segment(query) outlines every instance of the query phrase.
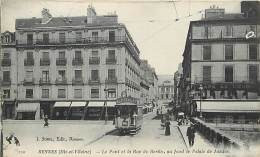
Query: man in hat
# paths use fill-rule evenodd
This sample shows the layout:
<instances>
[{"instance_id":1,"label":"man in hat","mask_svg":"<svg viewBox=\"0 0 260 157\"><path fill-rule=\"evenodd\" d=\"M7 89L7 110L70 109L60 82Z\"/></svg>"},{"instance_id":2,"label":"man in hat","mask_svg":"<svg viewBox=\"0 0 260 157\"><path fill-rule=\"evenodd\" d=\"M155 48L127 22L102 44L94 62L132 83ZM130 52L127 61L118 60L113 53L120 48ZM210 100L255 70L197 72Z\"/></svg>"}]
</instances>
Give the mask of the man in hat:
<instances>
[{"instance_id":1,"label":"man in hat","mask_svg":"<svg viewBox=\"0 0 260 157\"><path fill-rule=\"evenodd\" d=\"M187 129L187 133L186 134L188 137L190 147L192 147L194 145L195 133L195 128L193 123L191 123L191 124Z\"/></svg>"}]
</instances>

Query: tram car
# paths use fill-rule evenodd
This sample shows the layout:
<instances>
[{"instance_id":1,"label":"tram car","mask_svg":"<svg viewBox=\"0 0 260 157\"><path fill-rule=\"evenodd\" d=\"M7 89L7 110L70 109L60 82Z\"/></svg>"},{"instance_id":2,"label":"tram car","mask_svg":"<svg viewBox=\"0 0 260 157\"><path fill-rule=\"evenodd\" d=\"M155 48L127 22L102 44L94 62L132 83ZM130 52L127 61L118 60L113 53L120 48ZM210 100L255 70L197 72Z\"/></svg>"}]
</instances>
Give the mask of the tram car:
<instances>
[{"instance_id":1,"label":"tram car","mask_svg":"<svg viewBox=\"0 0 260 157\"><path fill-rule=\"evenodd\" d=\"M121 135L129 134L131 135L135 135L141 129L143 120L143 107L137 104L137 99L136 99L132 97L124 97L122 98L118 98L115 107L116 109L115 126L119 131Z\"/></svg>"}]
</instances>

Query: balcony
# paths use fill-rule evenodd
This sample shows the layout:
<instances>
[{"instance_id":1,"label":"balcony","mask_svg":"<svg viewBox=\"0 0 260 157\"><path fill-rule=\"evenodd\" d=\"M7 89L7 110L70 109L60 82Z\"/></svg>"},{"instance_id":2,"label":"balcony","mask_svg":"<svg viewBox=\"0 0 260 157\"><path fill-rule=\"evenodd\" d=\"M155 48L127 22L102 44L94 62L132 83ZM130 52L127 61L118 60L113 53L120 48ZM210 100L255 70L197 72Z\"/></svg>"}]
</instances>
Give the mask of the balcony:
<instances>
[{"instance_id":1,"label":"balcony","mask_svg":"<svg viewBox=\"0 0 260 157\"><path fill-rule=\"evenodd\" d=\"M29 86L34 85L35 80L33 79L35 78L25 78L23 82L24 87L25 86Z\"/></svg>"},{"instance_id":2,"label":"balcony","mask_svg":"<svg viewBox=\"0 0 260 157\"><path fill-rule=\"evenodd\" d=\"M99 98L99 93L91 93L91 98Z\"/></svg>"},{"instance_id":3,"label":"balcony","mask_svg":"<svg viewBox=\"0 0 260 157\"><path fill-rule=\"evenodd\" d=\"M108 84L117 84L117 78L115 76L114 78L110 78L105 80L105 83Z\"/></svg>"},{"instance_id":4,"label":"balcony","mask_svg":"<svg viewBox=\"0 0 260 157\"><path fill-rule=\"evenodd\" d=\"M117 62L116 58L106 58L106 64L116 64Z\"/></svg>"},{"instance_id":5,"label":"balcony","mask_svg":"<svg viewBox=\"0 0 260 157\"><path fill-rule=\"evenodd\" d=\"M92 65L96 65L100 64L100 57L90 57L89 60L89 64Z\"/></svg>"},{"instance_id":6,"label":"balcony","mask_svg":"<svg viewBox=\"0 0 260 157\"><path fill-rule=\"evenodd\" d=\"M11 66L11 59L9 58L3 58L1 64L3 67L10 66Z\"/></svg>"},{"instance_id":7,"label":"balcony","mask_svg":"<svg viewBox=\"0 0 260 157\"><path fill-rule=\"evenodd\" d=\"M67 59L65 58L57 58L56 61L56 66L66 66L67 63Z\"/></svg>"},{"instance_id":8,"label":"balcony","mask_svg":"<svg viewBox=\"0 0 260 157\"><path fill-rule=\"evenodd\" d=\"M29 60L28 58L24 60L24 66L34 66L34 59L30 58Z\"/></svg>"},{"instance_id":9,"label":"balcony","mask_svg":"<svg viewBox=\"0 0 260 157\"><path fill-rule=\"evenodd\" d=\"M67 78L63 78L59 79L58 78L55 80L55 84L58 85L67 85Z\"/></svg>"},{"instance_id":10,"label":"balcony","mask_svg":"<svg viewBox=\"0 0 260 157\"><path fill-rule=\"evenodd\" d=\"M40 59L40 66L49 66L50 64L50 59L48 58L43 58L45 59Z\"/></svg>"},{"instance_id":11,"label":"balcony","mask_svg":"<svg viewBox=\"0 0 260 157\"><path fill-rule=\"evenodd\" d=\"M81 58L73 58L72 63L73 66L82 66L83 64L83 59Z\"/></svg>"},{"instance_id":12,"label":"balcony","mask_svg":"<svg viewBox=\"0 0 260 157\"><path fill-rule=\"evenodd\" d=\"M72 81L72 85L84 85L83 79L81 78L74 78Z\"/></svg>"},{"instance_id":13,"label":"balcony","mask_svg":"<svg viewBox=\"0 0 260 157\"><path fill-rule=\"evenodd\" d=\"M51 85L51 83L50 79L45 79L41 78L39 82L39 85Z\"/></svg>"},{"instance_id":14,"label":"balcony","mask_svg":"<svg viewBox=\"0 0 260 157\"><path fill-rule=\"evenodd\" d=\"M91 78L88 82L89 85L95 85L100 84L100 79L95 80L91 80Z\"/></svg>"},{"instance_id":15,"label":"balcony","mask_svg":"<svg viewBox=\"0 0 260 157\"><path fill-rule=\"evenodd\" d=\"M11 86L11 80L2 80L1 83L2 86Z\"/></svg>"}]
</instances>

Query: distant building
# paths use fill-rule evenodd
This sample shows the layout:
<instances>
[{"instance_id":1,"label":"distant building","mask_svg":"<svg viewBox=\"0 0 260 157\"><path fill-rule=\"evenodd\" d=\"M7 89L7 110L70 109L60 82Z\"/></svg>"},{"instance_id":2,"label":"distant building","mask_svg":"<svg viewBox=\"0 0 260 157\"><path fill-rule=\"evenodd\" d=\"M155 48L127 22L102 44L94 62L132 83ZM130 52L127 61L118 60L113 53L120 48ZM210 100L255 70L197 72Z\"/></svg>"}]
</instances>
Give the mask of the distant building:
<instances>
[{"instance_id":1,"label":"distant building","mask_svg":"<svg viewBox=\"0 0 260 157\"><path fill-rule=\"evenodd\" d=\"M172 101L173 101L174 97L174 76L172 75L158 75L158 95L160 103L164 103L167 104Z\"/></svg>"},{"instance_id":2,"label":"distant building","mask_svg":"<svg viewBox=\"0 0 260 157\"><path fill-rule=\"evenodd\" d=\"M195 109L202 112L203 116L213 118L218 117L232 119L231 121L236 121L240 119L257 119L259 112L255 105L251 106L249 102L247 107L251 109L254 113L249 116L247 110L238 110L243 107L238 106L232 110L225 108L220 108L214 105L207 107L210 103L209 99L213 100L232 100L236 101L242 99L246 99L251 102L260 98L260 71L259 73L260 59L259 55L260 21L259 10L260 6L260 2L241 2L241 13L237 13L233 14L225 13L225 9L219 8L215 6L205 10L205 18L197 21L191 21L186 41L185 49L183 55L183 60L182 65L183 69L182 86L180 87L182 91L182 104L189 108L189 112ZM207 103L203 103L200 111L200 103L195 104L195 106L190 104L189 99L200 99L200 97L203 99L207 99ZM223 101L223 103L232 103L232 101ZM208 114L209 111L217 113L215 114ZM208 107L208 110L203 110Z\"/></svg>"}]
</instances>

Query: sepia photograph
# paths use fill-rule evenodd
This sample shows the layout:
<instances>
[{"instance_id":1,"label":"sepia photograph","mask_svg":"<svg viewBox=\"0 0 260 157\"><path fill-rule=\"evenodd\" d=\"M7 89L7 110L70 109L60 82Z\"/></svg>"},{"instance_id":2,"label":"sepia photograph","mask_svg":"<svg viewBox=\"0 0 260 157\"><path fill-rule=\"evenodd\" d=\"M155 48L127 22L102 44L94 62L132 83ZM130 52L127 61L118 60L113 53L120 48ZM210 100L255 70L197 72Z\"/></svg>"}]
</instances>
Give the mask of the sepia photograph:
<instances>
[{"instance_id":1,"label":"sepia photograph","mask_svg":"<svg viewBox=\"0 0 260 157\"><path fill-rule=\"evenodd\" d=\"M1 35L0 48L0 157L193 157L260 157L260 0L0 0L0 31Z\"/></svg>"}]
</instances>

